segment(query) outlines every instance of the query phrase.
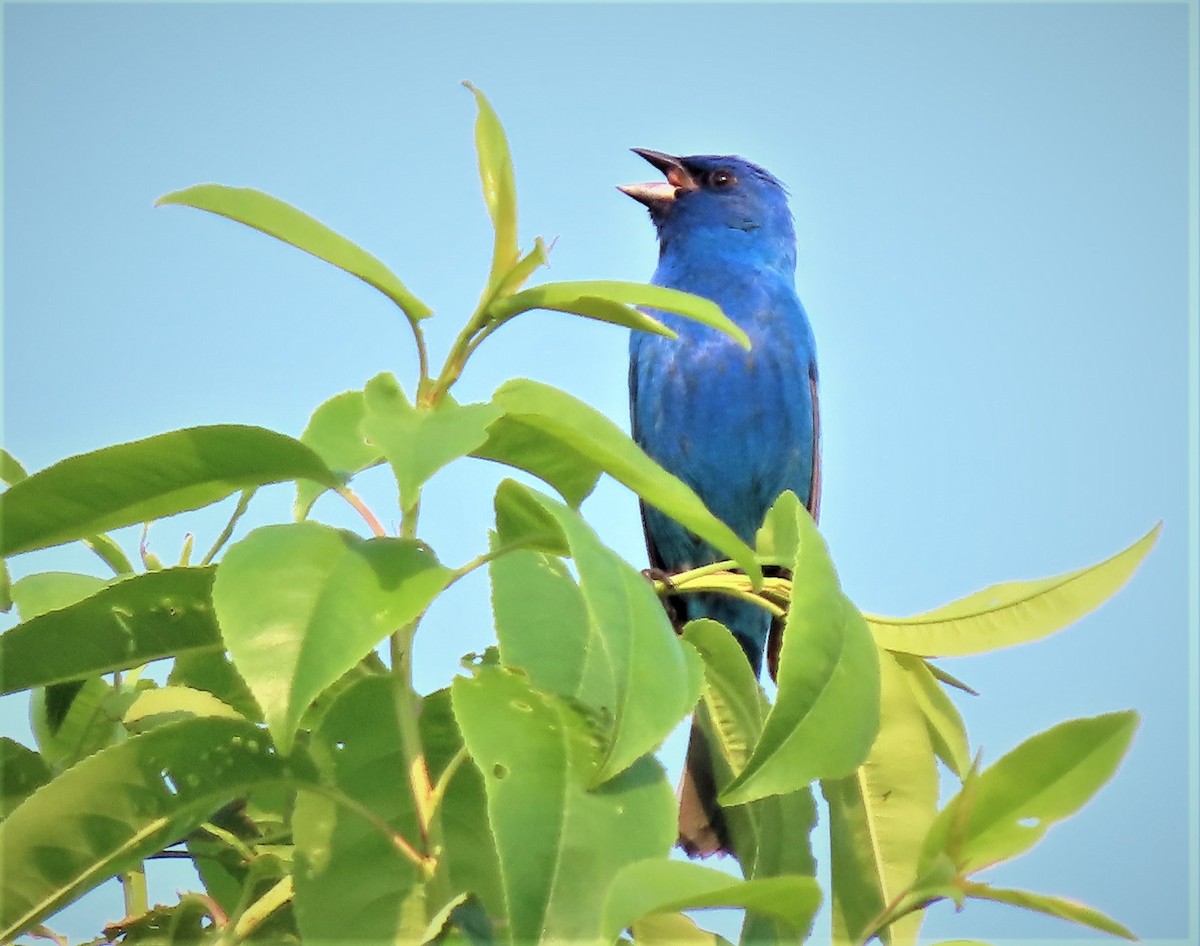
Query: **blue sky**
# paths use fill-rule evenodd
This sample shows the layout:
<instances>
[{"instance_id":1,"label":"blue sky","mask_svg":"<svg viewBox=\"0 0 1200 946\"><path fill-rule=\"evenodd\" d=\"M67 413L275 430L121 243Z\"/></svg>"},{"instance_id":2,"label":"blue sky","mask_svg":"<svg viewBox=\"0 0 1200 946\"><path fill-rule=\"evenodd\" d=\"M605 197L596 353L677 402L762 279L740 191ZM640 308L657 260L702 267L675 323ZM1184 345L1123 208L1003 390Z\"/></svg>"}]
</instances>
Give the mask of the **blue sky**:
<instances>
[{"instance_id":1,"label":"blue sky","mask_svg":"<svg viewBox=\"0 0 1200 946\"><path fill-rule=\"evenodd\" d=\"M1164 520L1162 540L1129 587L1101 611L1046 642L945 664L983 694L961 702L973 741L991 761L1027 737L1066 718L1134 707L1144 720L1128 760L1104 793L1017 863L991 872L994 883L1071 896L1107 911L1151 941L1196 937L1195 784L1195 561L1188 562L1196 473L1188 379L1195 388L1194 230L1189 231L1188 18L1196 2L1123 4L421 5L4 5L4 445L32 470L74 453L197 423L248 422L298 435L317 404L388 369L410 388L416 362L397 311L365 285L265 237L190 210L151 207L158 195L205 180L260 188L300 206L379 256L439 313L428 329L436 358L475 304L491 250L474 164L469 78L489 95L509 131L521 201L521 239L557 238L547 278L649 278L656 252L646 213L613 187L654 173L627 148L741 153L788 183L798 236L798 287L814 325L821 364L825 484L821 524L849 595L866 611L910 614L997 581L1045 576L1102 559ZM483 399L508 376L528 376L562 387L626 424L626 332L540 312L503 329L467 369L458 399ZM463 461L428 487L422 531L445 562L463 562L483 549L497 469ZM485 583L465 581L429 613L418 647L418 684L433 690L491 638ZM925 939L1046 940L1075 935L1065 923L976 904L959 916L945 904L930 911ZM608 482L583 507L603 538L632 562L645 563L635 499ZM190 529L205 548L228 516L229 507L154 526L151 545L167 560ZM56 927L81 938L121 912L112 890L75 907ZM85 553L68 549L17 559L12 570L97 569ZM291 494L279 487L257 497L246 526L288 517ZM386 479L367 474L360 491L387 522L396 520ZM0 700L1 731L27 739L24 701ZM328 498L316 510L327 522L357 524ZM183 881L163 873L151 893L165 901ZM673 739L662 758L677 773L683 742Z\"/></svg>"}]
</instances>

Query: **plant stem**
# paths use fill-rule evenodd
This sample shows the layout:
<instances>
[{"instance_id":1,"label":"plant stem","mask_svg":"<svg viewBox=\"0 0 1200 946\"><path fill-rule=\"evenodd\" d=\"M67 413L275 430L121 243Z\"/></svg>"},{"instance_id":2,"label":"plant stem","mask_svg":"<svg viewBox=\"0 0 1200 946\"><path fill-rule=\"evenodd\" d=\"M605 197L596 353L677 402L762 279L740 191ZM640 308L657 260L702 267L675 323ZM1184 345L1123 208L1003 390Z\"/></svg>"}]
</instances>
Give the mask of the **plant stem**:
<instances>
[{"instance_id":1,"label":"plant stem","mask_svg":"<svg viewBox=\"0 0 1200 946\"><path fill-rule=\"evenodd\" d=\"M400 741L414 807L421 833L421 864L428 893L427 900L432 903L442 903L451 896L445 870L438 870L438 858L442 849L441 817L433 810L433 793L419 728L420 698L413 687L411 654L418 618L392 634L389 643L393 696ZM402 512L401 537L416 538L419 501Z\"/></svg>"},{"instance_id":2,"label":"plant stem","mask_svg":"<svg viewBox=\"0 0 1200 946\"><path fill-rule=\"evenodd\" d=\"M348 502L364 520L375 536L381 537L387 534L385 529L370 509L349 487L342 487L335 492Z\"/></svg>"},{"instance_id":3,"label":"plant stem","mask_svg":"<svg viewBox=\"0 0 1200 946\"><path fill-rule=\"evenodd\" d=\"M238 502L227 524L212 546L201 561L200 565L205 566L211 563L220 550L230 538L237 523L245 512L256 490L252 489L246 489L240 494Z\"/></svg>"},{"instance_id":4,"label":"plant stem","mask_svg":"<svg viewBox=\"0 0 1200 946\"><path fill-rule=\"evenodd\" d=\"M138 867L123 874L122 879L125 912L127 917L140 917L148 911L148 897L144 867L140 863Z\"/></svg>"}]
</instances>

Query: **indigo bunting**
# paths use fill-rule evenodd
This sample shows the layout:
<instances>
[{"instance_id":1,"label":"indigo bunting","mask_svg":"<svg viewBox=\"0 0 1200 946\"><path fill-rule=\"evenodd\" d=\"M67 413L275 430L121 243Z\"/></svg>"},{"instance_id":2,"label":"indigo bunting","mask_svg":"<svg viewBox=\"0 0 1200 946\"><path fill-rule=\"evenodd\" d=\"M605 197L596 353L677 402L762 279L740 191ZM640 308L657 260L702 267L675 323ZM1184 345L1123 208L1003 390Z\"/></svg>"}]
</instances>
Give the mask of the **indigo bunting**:
<instances>
[{"instance_id":1,"label":"indigo bunting","mask_svg":"<svg viewBox=\"0 0 1200 946\"><path fill-rule=\"evenodd\" d=\"M658 463L687 483L715 515L751 544L769 508L781 492L791 489L817 518L820 492L819 432L815 346L811 328L794 286L796 258L794 229L783 184L765 169L735 155L678 157L643 149L632 149L665 175L665 181L624 185L619 189L648 208L659 241L659 260L651 282L710 298L751 337L750 352L716 330L668 313L653 313L679 335L678 341L640 331L631 333L629 377L632 433L636 442ZM720 807L704 734L693 726L680 802L679 842L691 856L730 850L728 832ZM675 597L668 605L678 624L706 616L727 625L758 674L765 654L773 677L783 624L755 605L716 593ZM642 503L642 516L651 567L667 575L716 561L724 556L651 506Z\"/></svg>"}]
</instances>

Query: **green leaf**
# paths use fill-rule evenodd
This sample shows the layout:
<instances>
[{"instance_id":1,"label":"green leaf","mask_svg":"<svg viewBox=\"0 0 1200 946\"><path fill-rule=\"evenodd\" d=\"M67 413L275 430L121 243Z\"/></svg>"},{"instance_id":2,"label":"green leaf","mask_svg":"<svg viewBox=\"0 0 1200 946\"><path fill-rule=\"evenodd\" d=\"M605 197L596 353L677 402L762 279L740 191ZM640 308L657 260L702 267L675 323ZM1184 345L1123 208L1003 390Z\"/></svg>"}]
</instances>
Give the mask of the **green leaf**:
<instances>
[{"instance_id":1,"label":"green leaf","mask_svg":"<svg viewBox=\"0 0 1200 946\"><path fill-rule=\"evenodd\" d=\"M28 474L23 467L8 451L0 449L0 482L10 486L26 478Z\"/></svg>"},{"instance_id":2,"label":"green leaf","mask_svg":"<svg viewBox=\"0 0 1200 946\"><path fill-rule=\"evenodd\" d=\"M504 917L504 893L495 841L488 821L487 802L483 777L473 761L466 760L450 777L439 809L444 849L438 867L447 874L450 889L470 891L478 897L487 914L496 918ZM430 694L421 701L420 734L431 779L436 784L463 747L463 739L453 712L450 689L446 688Z\"/></svg>"},{"instance_id":3,"label":"green leaf","mask_svg":"<svg viewBox=\"0 0 1200 946\"><path fill-rule=\"evenodd\" d=\"M603 761L590 721L565 700L534 690L520 674L499 668L481 667L473 679L457 678L451 686L453 708L469 752L484 777L489 814L504 885L511 941L522 944L594 941L602 929L606 885L596 880L613 876L625 864L651 857L665 857L674 840L675 800L659 764L647 757L595 790L590 788Z\"/></svg>"},{"instance_id":4,"label":"green leaf","mask_svg":"<svg viewBox=\"0 0 1200 946\"><path fill-rule=\"evenodd\" d=\"M402 855L386 834L359 814L323 793L300 791L292 821L296 846L295 893L296 915L303 941L393 942L400 927L405 898L418 882L418 871L413 861ZM335 701L313 734L310 751L322 770L327 783L384 822L412 845L418 844L420 835L403 757L389 678L362 678Z\"/></svg>"},{"instance_id":5,"label":"green leaf","mask_svg":"<svg viewBox=\"0 0 1200 946\"><path fill-rule=\"evenodd\" d=\"M959 794L937 816L925 840L921 861L923 871L942 853L948 854L962 873L969 873L1017 856L1035 845L1052 825L1078 811L1114 773L1129 746L1138 723L1137 713L1126 711L1065 722L1027 740L986 769L974 780L972 800L965 806L960 838L955 826Z\"/></svg>"},{"instance_id":6,"label":"green leaf","mask_svg":"<svg viewBox=\"0 0 1200 946\"><path fill-rule=\"evenodd\" d=\"M186 687L205 691L217 697L221 702L234 708L241 716L254 722L262 722L261 711L245 682L233 666L226 653L220 649L207 650L191 650L177 656L167 681L169 685Z\"/></svg>"},{"instance_id":7,"label":"green leaf","mask_svg":"<svg viewBox=\"0 0 1200 946\"><path fill-rule=\"evenodd\" d=\"M548 552L554 555L566 556L570 555L570 548L562 529L554 516L545 510L535 497L534 492L511 480L505 480L498 486L494 499L496 518L496 547L502 547L511 545Z\"/></svg>"},{"instance_id":8,"label":"green leaf","mask_svg":"<svg viewBox=\"0 0 1200 946\"><path fill-rule=\"evenodd\" d=\"M678 334L657 320L638 309L609 298L582 290L579 286L589 286L593 284L549 283L534 287L494 303L489 309L489 314L498 322L504 322L525 311L539 309L576 314L595 320L636 330L654 333L673 339Z\"/></svg>"},{"instance_id":9,"label":"green leaf","mask_svg":"<svg viewBox=\"0 0 1200 946\"><path fill-rule=\"evenodd\" d=\"M732 907L755 911L779 920L803 936L810 926L821 900L821 892L814 878L805 876L740 881L723 872L691 863L659 859L636 862L621 869L612 881L605 907L605 937L610 941L645 915L689 909Z\"/></svg>"},{"instance_id":10,"label":"green leaf","mask_svg":"<svg viewBox=\"0 0 1200 946\"><path fill-rule=\"evenodd\" d=\"M70 607L102 589L107 584L105 580L89 575L70 572L42 572L27 576L14 583L12 587L13 601L22 620L26 622L50 612ZM0 673L4 672L0 666Z\"/></svg>"},{"instance_id":11,"label":"green leaf","mask_svg":"<svg viewBox=\"0 0 1200 946\"><path fill-rule=\"evenodd\" d=\"M543 637L547 649L539 655L528 652L533 679L543 681L548 673L537 668L564 663L580 681L575 691L562 694L576 698L596 711L607 723L608 744L603 763L595 776L597 784L623 771L643 755L656 749L698 700L702 681L702 667L694 652L680 644L649 581L605 546L579 515L569 507L510 481L508 490L523 493L557 523L565 537L579 575L579 586L588 617L587 641L581 651L578 639L568 631L558 646ZM509 620L501 646L502 655L512 650L513 637L521 633ZM493 581L506 575L503 570L493 572ZM567 601L568 614L574 616L573 602ZM497 594L519 594L518 587Z\"/></svg>"},{"instance_id":12,"label":"green leaf","mask_svg":"<svg viewBox=\"0 0 1200 946\"><path fill-rule=\"evenodd\" d=\"M413 323L432 315L431 310L413 295L395 275L375 257L304 212L272 196L250 188L238 188L215 184L202 184L167 194L157 200L156 205L183 205L217 214L263 232L344 270L381 292L395 303Z\"/></svg>"},{"instance_id":13,"label":"green leaf","mask_svg":"<svg viewBox=\"0 0 1200 946\"><path fill-rule=\"evenodd\" d=\"M34 793L0 825L0 859L5 865L5 895L0 906L0 939L5 941L30 928L106 879L133 866L201 823L215 808L263 783L291 782L313 777L299 760L284 760L275 752L261 730L248 723L212 718L186 721L134 737L89 757Z\"/></svg>"},{"instance_id":14,"label":"green leaf","mask_svg":"<svg viewBox=\"0 0 1200 946\"><path fill-rule=\"evenodd\" d=\"M311 450L293 439L259 427L221 425L185 429L68 458L30 476L0 495L0 554L7 556L88 537L99 532L156 519L215 503L240 490L281 481L307 478L334 488L340 483Z\"/></svg>"},{"instance_id":15,"label":"green leaf","mask_svg":"<svg viewBox=\"0 0 1200 946\"><path fill-rule=\"evenodd\" d=\"M966 895L970 898L1008 904L1062 919L1132 941L1138 941L1138 937L1129 929L1098 911L1085 905L1063 898L1032 893L1024 891L998 888L988 885L971 883L965 886Z\"/></svg>"},{"instance_id":16,"label":"green leaf","mask_svg":"<svg viewBox=\"0 0 1200 946\"><path fill-rule=\"evenodd\" d=\"M6 818L22 801L52 778L52 771L40 754L7 737L0 739L0 818Z\"/></svg>"},{"instance_id":17,"label":"green leaf","mask_svg":"<svg viewBox=\"0 0 1200 946\"><path fill-rule=\"evenodd\" d=\"M493 396L493 402L508 415L542 434L558 439L572 450L615 478L651 504L739 564L756 585L761 581L761 570L750 548L708 510L700 499L687 485L658 466L623 432L610 420L589 406L558 389L525 379L516 379L503 384Z\"/></svg>"},{"instance_id":18,"label":"green leaf","mask_svg":"<svg viewBox=\"0 0 1200 946\"><path fill-rule=\"evenodd\" d=\"M419 616L448 582L450 574L423 544L410 540L379 538L367 540L313 522L261 527L230 548L217 571L212 596L221 632L238 670L258 702L281 753L289 752L302 715L321 692L350 670L386 636Z\"/></svg>"},{"instance_id":19,"label":"green leaf","mask_svg":"<svg viewBox=\"0 0 1200 946\"><path fill-rule=\"evenodd\" d=\"M365 414L360 425L361 432L384 456L392 467L399 486L401 509L410 510L419 501L421 487L434 473L453 460L468 454L485 443L488 428L503 412L492 404L459 405L446 396L435 407L415 408L409 403L396 379L390 373L382 373L367 383L365 394Z\"/></svg>"},{"instance_id":20,"label":"green leaf","mask_svg":"<svg viewBox=\"0 0 1200 946\"><path fill-rule=\"evenodd\" d=\"M702 929L690 918L683 914L656 913L644 917L635 923L632 929L634 942L639 946L733 946L726 939L718 934Z\"/></svg>"},{"instance_id":21,"label":"green leaf","mask_svg":"<svg viewBox=\"0 0 1200 946\"><path fill-rule=\"evenodd\" d=\"M133 731L140 732L166 724L197 717L218 717L232 719L243 719L240 713L206 690L170 685L164 687L142 691L122 716L122 722Z\"/></svg>"},{"instance_id":22,"label":"green leaf","mask_svg":"<svg viewBox=\"0 0 1200 946\"><path fill-rule=\"evenodd\" d=\"M92 596L31 618L0 635L0 694L137 666L156 659L198 650L220 649L221 643L211 604L213 568L172 568L134 576L106 586L97 580L79 583L79 589L100 586ZM85 579L89 576L56 576L62 578ZM23 582L48 576L31 576Z\"/></svg>"},{"instance_id":23,"label":"green leaf","mask_svg":"<svg viewBox=\"0 0 1200 946\"><path fill-rule=\"evenodd\" d=\"M516 292L530 277L538 268L548 264L548 252L544 240L540 237L536 237L534 248L522 257L503 277L495 292L495 296L500 297Z\"/></svg>"},{"instance_id":24,"label":"green leaf","mask_svg":"<svg viewBox=\"0 0 1200 946\"><path fill-rule=\"evenodd\" d=\"M100 677L93 677L84 681L34 690L30 713L31 724L38 747L44 759L56 769L67 769L78 761L118 740L123 733L118 721L118 714L109 710L108 703L115 691L113 687Z\"/></svg>"},{"instance_id":25,"label":"green leaf","mask_svg":"<svg viewBox=\"0 0 1200 946\"><path fill-rule=\"evenodd\" d=\"M564 562L555 556L528 550L516 550L495 558L489 565L496 632L502 661L507 666L522 668L537 689L565 696L573 696L584 691L584 671L590 658L594 665L603 655L597 651L589 652L593 634L584 598Z\"/></svg>"},{"instance_id":26,"label":"green leaf","mask_svg":"<svg viewBox=\"0 0 1200 946\"><path fill-rule=\"evenodd\" d=\"M316 408L299 440L313 450L329 468L341 478L348 480L350 476L382 461L382 455L378 448L368 443L358 429L365 413L365 399L362 391L348 391L329 399ZM294 510L297 519L306 518L313 504L327 487L308 480L297 481L297 493Z\"/></svg>"},{"instance_id":27,"label":"green leaf","mask_svg":"<svg viewBox=\"0 0 1200 946\"><path fill-rule=\"evenodd\" d=\"M760 737L769 706L739 644L724 626L707 618L690 622L683 629L683 639L698 650L704 662L705 682L701 704L695 718L714 748L712 758L717 787L723 789L742 771ZM810 789L806 786L796 792L765 797L744 805L726 808L723 813L732 838L732 845L745 877L759 878L795 875L815 876L816 868L808 838L816 822L816 810ZM762 918L748 917L746 929L757 934L761 932Z\"/></svg>"},{"instance_id":28,"label":"green leaf","mask_svg":"<svg viewBox=\"0 0 1200 946\"><path fill-rule=\"evenodd\" d=\"M803 507L795 493L789 490L780 494L766 514L755 538L755 551L761 564L792 568L803 541L801 526L800 511Z\"/></svg>"},{"instance_id":29,"label":"green leaf","mask_svg":"<svg viewBox=\"0 0 1200 946\"><path fill-rule=\"evenodd\" d=\"M819 778L836 778L853 772L865 759L879 726L879 674L877 649L860 614L843 594L825 544L806 510L797 503L793 514L800 540L793 565L792 597L787 616L779 662L777 699L763 726L762 735L744 769L721 794L722 804L739 804L769 795L794 791Z\"/></svg>"},{"instance_id":30,"label":"green leaf","mask_svg":"<svg viewBox=\"0 0 1200 946\"><path fill-rule=\"evenodd\" d=\"M880 728L866 761L849 777L821 782L829 810L831 852L833 941L859 941L868 930L872 919L915 881L923 841L937 811L938 779L935 758L921 705L909 684L907 674L894 654L880 653ZM890 946L914 943L923 914L918 911L889 926Z\"/></svg>"},{"instance_id":31,"label":"green leaf","mask_svg":"<svg viewBox=\"0 0 1200 946\"><path fill-rule=\"evenodd\" d=\"M518 260L516 194L513 168L508 144L502 125L486 97L468 81L463 85L475 95L478 111L474 134L484 198L495 230L493 258L488 286L496 286Z\"/></svg>"},{"instance_id":32,"label":"green leaf","mask_svg":"<svg viewBox=\"0 0 1200 946\"><path fill-rule=\"evenodd\" d=\"M1161 522L1130 547L1100 563L1050 578L994 585L934 610L905 618L865 615L877 642L886 649L928 657L971 655L1040 639L1068 626L1090 612L1121 589L1155 544L1161 529Z\"/></svg>"},{"instance_id":33,"label":"green leaf","mask_svg":"<svg viewBox=\"0 0 1200 946\"><path fill-rule=\"evenodd\" d=\"M589 280L543 284L495 302L488 312L497 320L504 321L528 309L545 308L572 312L672 337L674 333L654 318L643 313L643 320L633 313L625 319L605 315L616 311L614 307L638 306L674 313L719 331L736 341L746 350L750 350L750 341L744 330L726 316L717 304L703 297L673 289L641 283L607 280Z\"/></svg>"},{"instance_id":34,"label":"green leaf","mask_svg":"<svg viewBox=\"0 0 1200 946\"><path fill-rule=\"evenodd\" d=\"M577 508L593 490L603 470L600 464L570 443L568 438L555 436L537 425L505 414L489 427L487 440L470 454L475 457L496 462L531 473L550 485L572 506Z\"/></svg>"},{"instance_id":35,"label":"green leaf","mask_svg":"<svg viewBox=\"0 0 1200 946\"><path fill-rule=\"evenodd\" d=\"M904 672L908 684L925 718L934 752L952 772L960 778L964 778L972 763L965 724L957 708L939 684L938 679L924 659L905 654L893 654L897 664Z\"/></svg>"}]
</instances>

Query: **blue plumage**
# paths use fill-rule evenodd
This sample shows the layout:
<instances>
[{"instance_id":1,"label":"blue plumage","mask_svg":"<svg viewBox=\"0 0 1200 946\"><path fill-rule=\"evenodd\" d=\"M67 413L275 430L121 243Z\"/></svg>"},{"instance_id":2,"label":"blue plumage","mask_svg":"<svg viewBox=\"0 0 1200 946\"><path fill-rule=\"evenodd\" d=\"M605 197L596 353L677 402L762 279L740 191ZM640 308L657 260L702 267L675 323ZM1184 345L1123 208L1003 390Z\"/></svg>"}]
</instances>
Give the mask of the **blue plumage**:
<instances>
[{"instance_id":1,"label":"blue plumage","mask_svg":"<svg viewBox=\"0 0 1200 946\"><path fill-rule=\"evenodd\" d=\"M795 236L784 188L768 171L735 156L674 157L657 152L634 149L666 175L667 181L623 186L622 190L647 206L658 232L660 255L653 283L709 297L751 337L749 353L717 331L665 313L655 313L681 336L678 341L644 333L631 334L630 387L633 437L649 455L692 487L713 512L749 543L779 493L792 489L816 516L820 483L815 344L809 322L794 288ZM778 642L766 610L719 595L687 595L674 602L685 620L708 616L727 624L758 673L765 651L777 652ZM719 559L718 553L653 508L642 506L651 565L669 574ZM717 845L686 837L681 814L681 835L687 848L702 853L727 846L720 825L714 825Z\"/></svg>"}]
</instances>

